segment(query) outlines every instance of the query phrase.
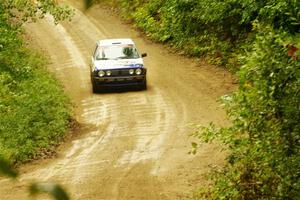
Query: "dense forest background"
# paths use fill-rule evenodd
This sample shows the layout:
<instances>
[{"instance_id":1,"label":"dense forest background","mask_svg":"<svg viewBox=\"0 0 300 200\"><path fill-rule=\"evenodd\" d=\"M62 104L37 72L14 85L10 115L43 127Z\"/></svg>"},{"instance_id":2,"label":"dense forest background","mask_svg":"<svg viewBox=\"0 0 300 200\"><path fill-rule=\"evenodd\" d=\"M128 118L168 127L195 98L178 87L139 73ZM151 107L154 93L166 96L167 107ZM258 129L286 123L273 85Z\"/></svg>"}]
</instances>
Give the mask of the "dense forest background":
<instances>
[{"instance_id":1,"label":"dense forest background","mask_svg":"<svg viewBox=\"0 0 300 200\"><path fill-rule=\"evenodd\" d=\"M213 172L211 177L212 181L210 186L201 188L195 195L195 199L300 199L300 72L299 50L300 46L300 1L296 0L213 0L109 0L120 12L126 19L131 21L148 36L156 41L167 43L179 51L192 56L201 57L212 63L220 64L237 73L239 80L239 89L235 93L223 97L222 102L233 125L226 128L216 128L213 124L208 127L199 126L194 135L202 142L210 142L216 140L224 144L229 151L225 168ZM197 143L192 145L197 149Z\"/></svg>"}]
</instances>

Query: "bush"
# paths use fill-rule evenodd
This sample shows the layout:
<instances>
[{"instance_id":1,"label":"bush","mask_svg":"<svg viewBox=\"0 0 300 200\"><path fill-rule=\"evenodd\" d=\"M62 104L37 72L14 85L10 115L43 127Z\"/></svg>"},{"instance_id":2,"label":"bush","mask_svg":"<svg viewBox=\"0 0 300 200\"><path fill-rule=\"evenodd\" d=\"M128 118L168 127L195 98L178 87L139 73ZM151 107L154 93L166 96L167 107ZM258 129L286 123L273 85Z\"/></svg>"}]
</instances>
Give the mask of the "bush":
<instances>
[{"instance_id":1,"label":"bush","mask_svg":"<svg viewBox=\"0 0 300 200\"><path fill-rule=\"evenodd\" d=\"M0 156L8 159L10 163L23 162L28 160L38 153L43 148L48 148L53 145L58 143L59 139L65 134L70 116L70 109L69 100L64 93L62 88L54 78L54 77L48 74L45 65L45 58L31 51L24 46L22 41L19 37L21 29L17 26L12 25L7 22L7 15L3 14L0 6L0 102Z\"/></svg>"},{"instance_id":2,"label":"bush","mask_svg":"<svg viewBox=\"0 0 300 200\"><path fill-rule=\"evenodd\" d=\"M295 54L291 55L288 48L295 39L294 37L289 41L286 33L274 31L268 28L260 31L256 38L252 52L245 57L245 65L241 67L239 74L240 82L240 89L232 95L222 98L232 122L232 126L217 130L214 126L202 129L195 135L202 141L211 141L217 139L228 146L230 152L227 158L228 163L223 171L215 173L213 178L214 186L207 190L202 191L199 198L212 199L300 199L300 181L299 176L300 160L300 68L299 55Z\"/></svg>"}]
</instances>

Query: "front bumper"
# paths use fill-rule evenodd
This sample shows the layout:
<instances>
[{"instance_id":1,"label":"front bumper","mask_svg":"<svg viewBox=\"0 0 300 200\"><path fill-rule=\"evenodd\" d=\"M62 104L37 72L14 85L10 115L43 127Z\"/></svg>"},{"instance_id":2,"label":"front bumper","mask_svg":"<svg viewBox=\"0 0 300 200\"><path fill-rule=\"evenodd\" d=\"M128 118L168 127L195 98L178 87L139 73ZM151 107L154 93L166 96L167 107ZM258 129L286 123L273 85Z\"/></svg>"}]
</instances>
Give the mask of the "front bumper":
<instances>
[{"instance_id":1,"label":"front bumper","mask_svg":"<svg viewBox=\"0 0 300 200\"><path fill-rule=\"evenodd\" d=\"M132 86L137 86L145 84L146 80L146 75L137 75L135 76L128 76L110 77L92 77L92 80L96 86L105 87L113 87Z\"/></svg>"}]
</instances>

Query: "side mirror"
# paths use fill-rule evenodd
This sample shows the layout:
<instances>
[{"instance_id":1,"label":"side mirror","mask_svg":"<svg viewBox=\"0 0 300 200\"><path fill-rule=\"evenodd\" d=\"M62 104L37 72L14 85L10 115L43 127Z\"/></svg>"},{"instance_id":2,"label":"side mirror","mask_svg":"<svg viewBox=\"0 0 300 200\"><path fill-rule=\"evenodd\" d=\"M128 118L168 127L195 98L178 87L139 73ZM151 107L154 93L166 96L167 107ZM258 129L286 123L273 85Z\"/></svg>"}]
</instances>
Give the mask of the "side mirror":
<instances>
[{"instance_id":1,"label":"side mirror","mask_svg":"<svg viewBox=\"0 0 300 200\"><path fill-rule=\"evenodd\" d=\"M147 53L143 53L142 52L141 57L146 57L147 55Z\"/></svg>"}]
</instances>

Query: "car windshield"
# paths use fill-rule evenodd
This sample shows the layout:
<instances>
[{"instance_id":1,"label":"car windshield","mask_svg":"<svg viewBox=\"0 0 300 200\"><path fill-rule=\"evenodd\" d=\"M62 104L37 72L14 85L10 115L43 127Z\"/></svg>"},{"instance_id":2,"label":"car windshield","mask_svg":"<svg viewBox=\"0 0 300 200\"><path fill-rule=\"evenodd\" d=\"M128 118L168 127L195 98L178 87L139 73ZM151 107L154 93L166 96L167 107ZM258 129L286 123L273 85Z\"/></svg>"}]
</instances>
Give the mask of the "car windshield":
<instances>
[{"instance_id":1,"label":"car windshield","mask_svg":"<svg viewBox=\"0 0 300 200\"><path fill-rule=\"evenodd\" d=\"M140 57L138 53L136 47L135 49L134 45L114 45L112 46L103 46L99 48L98 49L96 53L96 59L99 60L103 60L120 59L136 59Z\"/></svg>"}]
</instances>

